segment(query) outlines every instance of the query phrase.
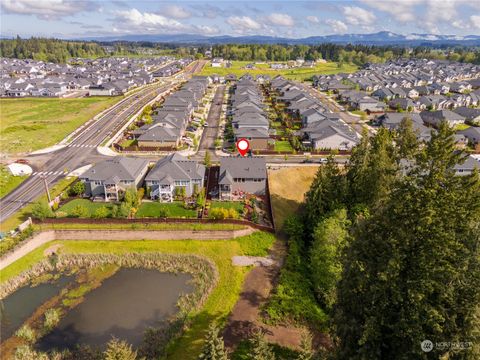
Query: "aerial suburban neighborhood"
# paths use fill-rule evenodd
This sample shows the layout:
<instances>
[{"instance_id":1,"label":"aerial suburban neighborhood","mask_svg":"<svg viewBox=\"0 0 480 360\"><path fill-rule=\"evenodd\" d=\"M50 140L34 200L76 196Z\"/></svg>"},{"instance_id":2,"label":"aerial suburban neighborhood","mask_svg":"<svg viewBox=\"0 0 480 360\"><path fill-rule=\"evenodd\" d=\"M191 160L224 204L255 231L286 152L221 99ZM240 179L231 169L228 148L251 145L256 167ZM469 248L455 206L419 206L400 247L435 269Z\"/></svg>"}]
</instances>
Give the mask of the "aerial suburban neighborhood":
<instances>
[{"instance_id":1,"label":"aerial suburban neighborhood","mask_svg":"<svg viewBox=\"0 0 480 360\"><path fill-rule=\"evenodd\" d=\"M157 359L262 360L479 359L480 349L478 311L480 303L480 41L477 3L464 1L239 1L139 1L1 0L0 11L0 358L16 360L152 360Z\"/></svg>"}]
</instances>

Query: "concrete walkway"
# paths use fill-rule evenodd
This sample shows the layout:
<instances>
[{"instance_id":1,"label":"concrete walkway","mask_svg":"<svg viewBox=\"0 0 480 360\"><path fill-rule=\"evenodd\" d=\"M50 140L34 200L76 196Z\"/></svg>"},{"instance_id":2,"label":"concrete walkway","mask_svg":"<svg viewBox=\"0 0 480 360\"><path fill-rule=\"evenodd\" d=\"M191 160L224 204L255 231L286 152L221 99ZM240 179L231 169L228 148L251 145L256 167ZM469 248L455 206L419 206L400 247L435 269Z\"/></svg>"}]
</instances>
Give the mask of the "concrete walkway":
<instances>
[{"instance_id":1,"label":"concrete walkway","mask_svg":"<svg viewBox=\"0 0 480 360\"><path fill-rule=\"evenodd\" d=\"M78 240L113 241L158 240L200 240L204 241L215 240L226 240L248 235L257 230L247 226L245 229L233 230L203 230L199 231L189 230L170 230L166 231L146 230L55 230L43 231L36 234L31 238L22 243L12 251L6 254L0 258L0 270L2 270L25 255L49 242L56 240L70 240L74 241Z\"/></svg>"}]
</instances>

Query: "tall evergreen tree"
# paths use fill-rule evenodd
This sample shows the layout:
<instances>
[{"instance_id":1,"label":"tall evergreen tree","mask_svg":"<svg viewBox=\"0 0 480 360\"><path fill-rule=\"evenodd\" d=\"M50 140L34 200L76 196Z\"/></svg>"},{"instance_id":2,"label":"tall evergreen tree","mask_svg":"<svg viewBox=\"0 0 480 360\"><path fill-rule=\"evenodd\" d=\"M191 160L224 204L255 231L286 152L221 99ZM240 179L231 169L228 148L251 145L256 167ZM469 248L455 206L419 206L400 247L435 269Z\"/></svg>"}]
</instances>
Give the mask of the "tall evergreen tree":
<instances>
[{"instance_id":1,"label":"tall evergreen tree","mask_svg":"<svg viewBox=\"0 0 480 360\"><path fill-rule=\"evenodd\" d=\"M309 332L302 334L302 337L300 347L300 352L298 358L297 356L297 360L311 360L314 358L314 354L312 348L312 336Z\"/></svg>"},{"instance_id":2,"label":"tall evergreen tree","mask_svg":"<svg viewBox=\"0 0 480 360\"><path fill-rule=\"evenodd\" d=\"M275 360L275 356L271 348L271 347L265 339L264 334L262 331L259 330L255 332L253 339L253 347L251 356L251 360Z\"/></svg>"},{"instance_id":3,"label":"tall evergreen tree","mask_svg":"<svg viewBox=\"0 0 480 360\"><path fill-rule=\"evenodd\" d=\"M462 159L463 155L455 151L453 132L443 123L439 130L418 156L412 171L402 178L385 203L368 219L358 225L343 262L344 270L338 288L334 322L339 341L337 355L339 359L424 359L446 356L450 359L475 359L474 352L467 350L455 351L450 348L435 347L431 353L424 352L421 347L422 341L442 342L477 341L478 321L476 317L480 300L480 179L478 175L456 177L454 168Z\"/></svg>"},{"instance_id":4,"label":"tall evergreen tree","mask_svg":"<svg viewBox=\"0 0 480 360\"><path fill-rule=\"evenodd\" d=\"M417 153L419 148L419 144L416 133L413 127L413 120L409 117L405 117L401 122L397 132L395 140L397 144L400 158L405 159L410 159L414 157Z\"/></svg>"},{"instance_id":5,"label":"tall evergreen tree","mask_svg":"<svg viewBox=\"0 0 480 360\"><path fill-rule=\"evenodd\" d=\"M104 360L137 360L137 352L132 349L131 345L124 341L119 340L115 338L108 342L107 347L104 353Z\"/></svg>"},{"instance_id":6,"label":"tall evergreen tree","mask_svg":"<svg viewBox=\"0 0 480 360\"><path fill-rule=\"evenodd\" d=\"M346 189L346 180L335 161L333 157L329 157L326 165L320 166L309 190L305 196L305 228L306 232L310 237L318 222L332 211L342 206L345 201Z\"/></svg>"},{"instance_id":7,"label":"tall evergreen tree","mask_svg":"<svg viewBox=\"0 0 480 360\"><path fill-rule=\"evenodd\" d=\"M210 326L207 334L202 352L199 357L199 359L206 360L227 360L228 358L225 348L223 338L219 335L220 330L213 322Z\"/></svg>"}]
</instances>

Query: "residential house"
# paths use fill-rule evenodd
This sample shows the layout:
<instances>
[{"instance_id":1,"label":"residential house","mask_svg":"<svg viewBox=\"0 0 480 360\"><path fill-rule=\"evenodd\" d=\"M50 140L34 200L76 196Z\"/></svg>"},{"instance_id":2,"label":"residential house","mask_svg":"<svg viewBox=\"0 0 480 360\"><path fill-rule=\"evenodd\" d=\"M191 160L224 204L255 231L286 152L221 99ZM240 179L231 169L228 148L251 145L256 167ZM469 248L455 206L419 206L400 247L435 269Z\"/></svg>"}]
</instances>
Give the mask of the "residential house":
<instances>
[{"instance_id":1,"label":"residential house","mask_svg":"<svg viewBox=\"0 0 480 360\"><path fill-rule=\"evenodd\" d=\"M465 117L462 116L449 110L438 110L436 111L421 111L420 115L425 124L435 127L438 127L442 121L445 121L450 127L454 127L461 124L465 123Z\"/></svg>"},{"instance_id":2,"label":"residential house","mask_svg":"<svg viewBox=\"0 0 480 360\"><path fill-rule=\"evenodd\" d=\"M195 192L200 190L204 186L205 170L205 166L196 161L190 160L178 154L171 154L158 161L148 174L145 179L146 186L148 190L147 192L152 200L158 200L162 202L173 202L177 189L184 188L186 196L192 196Z\"/></svg>"},{"instance_id":3,"label":"residential house","mask_svg":"<svg viewBox=\"0 0 480 360\"><path fill-rule=\"evenodd\" d=\"M267 175L265 159L258 157L222 157L220 160L220 167L218 183L219 185L219 196L220 200L230 200L241 199L247 194L262 195L266 195L266 189Z\"/></svg>"},{"instance_id":4,"label":"residential house","mask_svg":"<svg viewBox=\"0 0 480 360\"><path fill-rule=\"evenodd\" d=\"M121 200L123 194L128 188L133 187L137 188L141 186L144 178L148 169L148 160L136 158L118 156L104 161L94 165L79 177L80 181L84 182L86 186L85 194L90 197L95 198L99 197L106 201L117 201Z\"/></svg>"}]
</instances>

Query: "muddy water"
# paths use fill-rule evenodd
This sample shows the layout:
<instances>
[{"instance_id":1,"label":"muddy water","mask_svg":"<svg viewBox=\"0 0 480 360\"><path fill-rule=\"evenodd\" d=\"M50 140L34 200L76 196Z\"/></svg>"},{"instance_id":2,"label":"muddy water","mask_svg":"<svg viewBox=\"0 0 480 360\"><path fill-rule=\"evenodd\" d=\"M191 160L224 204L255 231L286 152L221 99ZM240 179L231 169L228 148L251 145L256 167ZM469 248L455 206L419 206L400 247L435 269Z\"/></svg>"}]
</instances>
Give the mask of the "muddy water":
<instances>
[{"instance_id":1,"label":"muddy water","mask_svg":"<svg viewBox=\"0 0 480 360\"><path fill-rule=\"evenodd\" d=\"M19 289L1 301L0 305L1 341L5 340L14 334L17 329L34 313L36 309L46 301L59 293L61 289L75 278L72 276L61 276L57 279L47 283L43 283L36 286L25 286Z\"/></svg>"},{"instance_id":2,"label":"muddy water","mask_svg":"<svg viewBox=\"0 0 480 360\"><path fill-rule=\"evenodd\" d=\"M193 288L188 282L192 276L185 274L176 274L164 273L154 270L124 268L103 282L102 286L87 294L84 301L68 313L60 322L56 329L39 341L38 348L44 350L72 348L79 344L85 344L102 348L113 337L123 339L136 346L141 343L144 330L149 327L161 325L163 321L174 315L177 310L176 304L180 295L191 292Z\"/></svg>"}]
</instances>

